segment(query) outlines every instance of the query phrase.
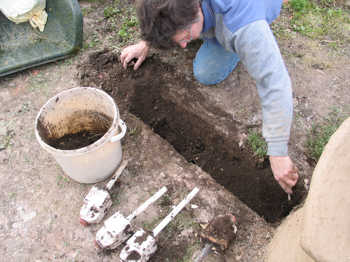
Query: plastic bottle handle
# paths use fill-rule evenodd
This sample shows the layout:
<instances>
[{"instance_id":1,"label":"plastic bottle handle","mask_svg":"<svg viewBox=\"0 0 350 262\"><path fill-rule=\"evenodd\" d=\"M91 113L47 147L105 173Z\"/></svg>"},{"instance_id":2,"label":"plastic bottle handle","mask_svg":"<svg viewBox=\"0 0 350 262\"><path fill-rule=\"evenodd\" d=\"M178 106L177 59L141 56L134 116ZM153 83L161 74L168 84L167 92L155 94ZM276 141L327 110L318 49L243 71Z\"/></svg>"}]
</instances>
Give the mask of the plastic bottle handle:
<instances>
[{"instance_id":1,"label":"plastic bottle handle","mask_svg":"<svg viewBox=\"0 0 350 262\"><path fill-rule=\"evenodd\" d=\"M119 118L119 122L118 126L121 128L121 132L118 135L114 136L110 139L111 142L115 142L120 140L125 136L127 127L124 121L120 119Z\"/></svg>"}]
</instances>

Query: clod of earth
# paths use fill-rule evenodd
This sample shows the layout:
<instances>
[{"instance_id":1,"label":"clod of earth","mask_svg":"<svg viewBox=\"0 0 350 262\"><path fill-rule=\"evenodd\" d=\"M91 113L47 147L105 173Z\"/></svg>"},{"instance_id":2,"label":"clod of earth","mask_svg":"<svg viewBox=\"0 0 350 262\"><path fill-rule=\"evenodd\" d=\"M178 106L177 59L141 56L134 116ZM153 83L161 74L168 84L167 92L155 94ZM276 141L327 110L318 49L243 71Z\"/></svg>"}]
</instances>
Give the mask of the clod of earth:
<instances>
[{"instance_id":1,"label":"clod of earth","mask_svg":"<svg viewBox=\"0 0 350 262\"><path fill-rule=\"evenodd\" d=\"M210 222L200 234L202 238L203 238L215 244L219 245L222 250L223 250L227 249L231 242L235 238L237 229L236 226L236 219L233 215L229 214L225 215L221 215L216 217L212 220Z\"/></svg>"}]
</instances>

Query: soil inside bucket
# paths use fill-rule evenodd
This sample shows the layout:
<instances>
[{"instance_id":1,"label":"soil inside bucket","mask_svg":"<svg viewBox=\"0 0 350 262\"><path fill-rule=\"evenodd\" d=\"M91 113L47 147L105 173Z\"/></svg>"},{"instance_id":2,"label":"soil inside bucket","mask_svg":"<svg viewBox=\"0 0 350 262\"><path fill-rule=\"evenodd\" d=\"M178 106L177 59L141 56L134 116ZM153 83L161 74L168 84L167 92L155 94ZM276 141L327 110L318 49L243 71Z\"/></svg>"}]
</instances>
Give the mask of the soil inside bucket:
<instances>
[{"instance_id":1,"label":"soil inside bucket","mask_svg":"<svg viewBox=\"0 0 350 262\"><path fill-rule=\"evenodd\" d=\"M69 134L62 137L58 139L52 140L51 144L50 145L58 149L65 150L72 150L81 148L89 145L95 142L101 138L105 133L97 133L84 130L78 133L74 134Z\"/></svg>"},{"instance_id":2,"label":"soil inside bucket","mask_svg":"<svg viewBox=\"0 0 350 262\"><path fill-rule=\"evenodd\" d=\"M92 144L101 138L110 128L112 123L112 119L108 116L104 114L99 112L87 111L83 111L74 113L69 119L66 124L69 128L67 133L62 136L55 135L51 136L47 135L55 132L48 132L53 128L48 124L44 125L43 121L39 121L38 128L39 132L43 138L46 143L53 147L57 149L64 150L73 150L81 148L88 146Z\"/></svg>"}]
</instances>

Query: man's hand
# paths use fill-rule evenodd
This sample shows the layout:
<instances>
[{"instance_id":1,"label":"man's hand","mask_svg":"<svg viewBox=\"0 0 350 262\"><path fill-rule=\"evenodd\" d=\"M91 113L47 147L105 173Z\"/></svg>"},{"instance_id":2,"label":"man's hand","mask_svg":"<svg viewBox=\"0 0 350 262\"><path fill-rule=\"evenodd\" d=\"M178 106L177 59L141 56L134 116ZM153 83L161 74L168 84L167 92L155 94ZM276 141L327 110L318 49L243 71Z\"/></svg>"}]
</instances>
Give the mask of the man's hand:
<instances>
[{"instance_id":1,"label":"man's hand","mask_svg":"<svg viewBox=\"0 0 350 262\"><path fill-rule=\"evenodd\" d=\"M289 157L290 156L270 156L270 161L271 167L274 177L276 180L287 194L292 194L292 187L297 183L298 177L298 170L297 168Z\"/></svg>"},{"instance_id":2,"label":"man's hand","mask_svg":"<svg viewBox=\"0 0 350 262\"><path fill-rule=\"evenodd\" d=\"M134 70L137 70L144 60L145 60L149 50L149 47L146 41L141 41L135 45L131 45L123 49L120 56L121 63L123 64L123 68L126 69L128 64L132 59L137 58L137 60L135 64L134 65Z\"/></svg>"}]
</instances>

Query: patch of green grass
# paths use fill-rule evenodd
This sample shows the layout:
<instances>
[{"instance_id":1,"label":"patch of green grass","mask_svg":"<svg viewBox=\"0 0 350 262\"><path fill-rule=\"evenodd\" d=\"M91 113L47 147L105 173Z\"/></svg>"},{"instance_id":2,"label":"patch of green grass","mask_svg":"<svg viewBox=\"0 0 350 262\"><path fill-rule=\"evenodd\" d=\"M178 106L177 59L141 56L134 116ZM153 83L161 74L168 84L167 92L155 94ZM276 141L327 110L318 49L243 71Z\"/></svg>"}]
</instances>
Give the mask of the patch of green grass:
<instances>
[{"instance_id":1,"label":"patch of green grass","mask_svg":"<svg viewBox=\"0 0 350 262\"><path fill-rule=\"evenodd\" d=\"M118 32L118 34L122 41L125 41L131 38L136 29L137 24L138 26L138 21L136 17L137 16L131 16L124 19L123 22Z\"/></svg>"},{"instance_id":2,"label":"patch of green grass","mask_svg":"<svg viewBox=\"0 0 350 262\"><path fill-rule=\"evenodd\" d=\"M172 201L170 195L169 197L169 193L168 195L167 193L163 195L160 202L160 206L164 207L162 208L166 207L170 208L172 204Z\"/></svg>"},{"instance_id":3,"label":"patch of green grass","mask_svg":"<svg viewBox=\"0 0 350 262\"><path fill-rule=\"evenodd\" d=\"M277 39L288 39L293 38L293 34L297 34L293 31L292 31L287 27L284 24L280 23L272 23L271 26L271 30L272 28L273 32Z\"/></svg>"},{"instance_id":4,"label":"patch of green grass","mask_svg":"<svg viewBox=\"0 0 350 262\"><path fill-rule=\"evenodd\" d=\"M196 224L192 216L187 212L183 212L183 213L178 214L175 220L175 223L178 229L182 231L182 230L190 228L194 228L198 227L198 226L197 222Z\"/></svg>"},{"instance_id":5,"label":"patch of green grass","mask_svg":"<svg viewBox=\"0 0 350 262\"><path fill-rule=\"evenodd\" d=\"M16 197L17 195L17 193L15 192L11 192L9 195L10 198L12 199Z\"/></svg>"},{"instance_id":6,"label":"patch of green grass","mask_svg":"<svg viewBox=\"0 0 350 262\"><path fill-rule=\"evenodd\" d=\"M58 175L57 178L57 185L62 188L70 183L69 177L68 179L66 176L62 175Z\"/></svg>"},{"instance_id":7,"label":"patch of green grass","mask_svg":"<svg viewBox=\"0 0 350 262\"><path fill-rule=\"evenodd\" d=\"M257 131L250 129L252 130L249 130L247 138L248 144L251 148L254 154L255 155L260 158L264 158L267 154L267 144L261 134L262 133L255 132Z\"/></svg>"},{"instance_id":8,"label":"patch of green grass","mask_svg":"<svg viewBox=\"0 0 350 262\"><path fill-rule=\"evenodd\" d=\"M49 88L49 83L50 81L47 76L42 72L38 70L34 70L32 74L29 79L29 90L33 92L34 91L38 90L42 91L44 89L47 91L48 86Z\"/></svg>"},{"instance_id":9,"label":"patch of green grass","mask_svg":"<svg viewBox=\"0 0 350 262\"><path fill-rule=\"evenodd\" d=\"M119 193L120 192L114 192L111 194L111 198L114 206L118 206L120 204Z\"/></svg>"},{"instance_id":10,"label":"patch of green grass","mask_svg":"<svg viewBox=\"0 0 350 262\"><path fill-rule=\"evenodd\" d=\"M97 33L93 33L85 42L84 40L83 47L84 49L93 48L98 45L100 41L99 37Z\"/></svg>"},{"instance_id":11,"label":"patch of green grass","mask_svg":"<svg viewBox=\"0 0 350 262\"><path fill-rule=\"evenodd\" d=\"M145 231L149 231L149 232L151 231L160 223L161 219L161 218L156 217L155 219L149 222L143 222L142 227Z\"/></svg>"},{"instance_id":12,"label":"patch of green grass","mask_svg":"<svg viewBox=\"0 0 350 262\"><path fill-rule=\"evenodd\" d=\"M25 163L27 164L31 164L32 162L30 158L26 155L24 155L23 158Z\"/></svg>"},{"instance_id":13,"label":"patch of green grass","mask_svg":"<svg viewBox=\"0 0 350 262\"><path fill-rule=\"evenodd\" d=\"M335 7L337 3L337 1L337 0L319 0L319 4L324 7ZM338 1L339 2L340 2L339 0Z\"/></svg>"},{"instance_id":14,"label":"patch of green grass","mask_svg":"<svg viewBox=\"0 0 350 262\"><path fill-rule=\"evenodd\" d=\"M344 10L336 6L334 0L324 0L317 3L310 0L292 0L288 2L291 14L290 25L291 29L313 39L321 40L333 48L338 48L350 44L350 14Z\"/></svg>"},{"instance_id":15,"label":"patch of green grass","mask_svg":"<svg viewBox=\"0 0 350 262\"><path fill-rule=\"evenodd\" d=\"M141 130L141 128L137 126L129 128L129 136L138 136L140 134Z\"/></svg>"},{"instance_id":16,"label":"patch of green grass","mask_svg":"<svg viewBox=\"0 0 350 262\"><path fill-rule=\"evenodd\" d=\"M63 64L67 66L72 65L74 62L74 57L71 57L67 58L63 60Z\"/></svg>"},{"instance_id":17,"label":"patch of green grass","mask_svg":"<svg viewBox=\"0 0 350 262\"><path fill-rule=\"evenodd\" d=\"M133 40L133 38L138 31L138 25L139 23L137 19L136 13L136 9L131 6L125 6L118 1L120 0L116 0L111 4L104 9L104 18L106 22L106 27L109 31L114 32L116 37L118 41L124 44L130 40Z\"/></svg>"},{"instance_id":18,"label":"patch of green grass","mask_svg":"<svg viewBox=\"0 0 350 262\"><path fill-rule=\"evenodd\" d=\"M288 2L293 10L293 11L298 12L304 12L308 10L312 7L311 2L308 0L292 0Z\"/></svg>"},{"instance_id":19,"label":"patch of green grass","mask_svg":"<svg viewBox=\"0 0 350 262\"><path fill-rule=\"evenodd\" d=\"M111 6L109 6L105 8L104 11L104 17L107 19L112 17L116 15L121 13L121 10L117 7Z\"/></svg>"},{"instance_id":20,"label":"patch of green grass","mask_svg":"<svg viewBox=\"0 0 350 262\"><path fill-rule=\"evenodd\" d=\"M346 118L344 114L343 114L338 110L334 110L320 123L318 123L313 126L307 140L307 149L309 157L316 162L318 161L324 149L330 138L335 132Z\"/></svg>"},{"instance_id":21,"label":"patch of green grass","mask_svg":"<svg viewBox=\"0 0 350 262\"><path fill-rule=\"evenodd\" d=\"M81 11L83 16L86 16L93 11L93 8L89 7L85 7L87 8L82 8Z\"/></svg>"},{"instance_id":22,"label":"patch of green grass","mask_svg":"<svg viewBox=\"0 0 350 262\"><path fill-rule=\"evenodd\" d=\"M11 129L10 124L11 126L11 122L6 122L2 120L0 122L0 151L3 150L7 149L11 144L12 146L12 141L15 135L15 132Z\"/></svg>"},{"instance_id":23,"label":"patch of green grass","mask_svg":"<svg viewBox=\"0 0 350 262\"><path fill-rule=\"evenodd\" d=\"M18 113L25 113L30 111L30 104L27 102L26 102L22 104L20 109L19 109Z\"/></svg>"},{"instance_id":24,"label":"patch of green grass","mask_svg":"<svg viewBox=\"0 0 350 262\"><path fill-rule=\"evenodd\" d=\"M103 3L104 0L83 0L84 2L93 3Z\"/></svg>"}]
</instances>

